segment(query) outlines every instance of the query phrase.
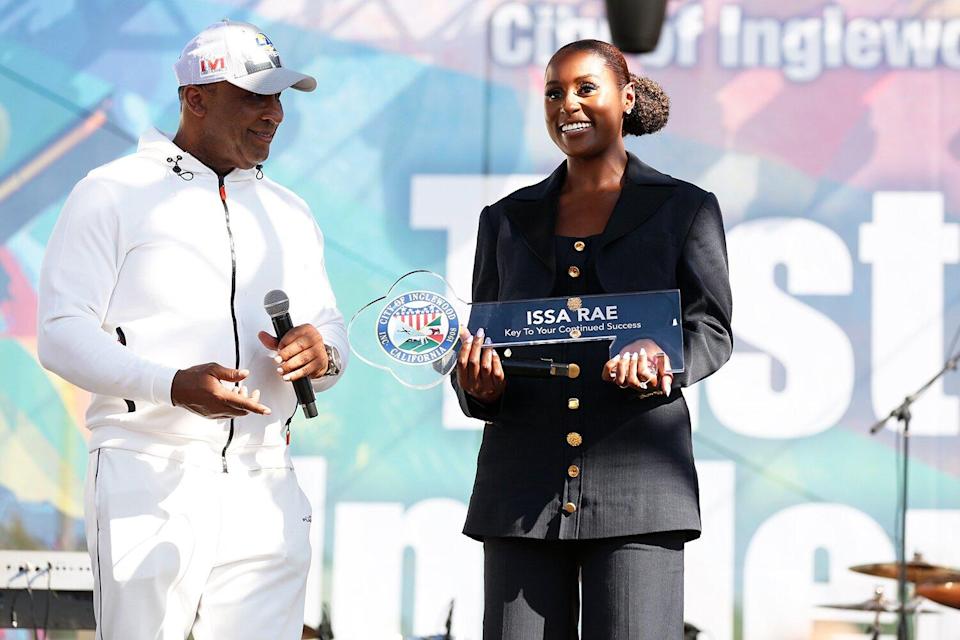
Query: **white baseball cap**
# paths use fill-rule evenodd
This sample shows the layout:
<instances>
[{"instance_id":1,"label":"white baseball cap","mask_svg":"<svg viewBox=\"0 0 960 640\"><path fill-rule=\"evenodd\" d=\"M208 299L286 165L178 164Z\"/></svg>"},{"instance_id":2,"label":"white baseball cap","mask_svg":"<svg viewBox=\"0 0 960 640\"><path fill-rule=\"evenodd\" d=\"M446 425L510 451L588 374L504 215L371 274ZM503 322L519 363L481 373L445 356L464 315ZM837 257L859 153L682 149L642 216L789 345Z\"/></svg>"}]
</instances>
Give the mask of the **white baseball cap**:
<instances>
[{"instance_id":1,"label":"white baseball cap","mask_svg":"<svg viewBox=\"0 0 960 640\"><path fill-rule=\"evenodd\" d=\"M254 25L225 19L204 29L186 45L174 66L179 86L207 84L224 81L257 94L274 95L290 87L303 91L313 91L317 85L316 78L282 67L278 53L270 39Z\"/></svg>"}]
</instances>

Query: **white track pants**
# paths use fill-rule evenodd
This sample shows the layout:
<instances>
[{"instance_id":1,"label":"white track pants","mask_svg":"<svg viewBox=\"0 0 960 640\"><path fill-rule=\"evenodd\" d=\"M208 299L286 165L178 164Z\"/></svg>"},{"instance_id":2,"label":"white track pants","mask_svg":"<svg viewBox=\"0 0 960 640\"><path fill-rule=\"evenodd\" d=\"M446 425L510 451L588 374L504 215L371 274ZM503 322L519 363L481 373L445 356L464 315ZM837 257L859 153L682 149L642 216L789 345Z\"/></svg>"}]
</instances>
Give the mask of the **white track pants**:
<instances>
[{"instance_id":1,"label":"white track pants","mask_svg":"<svg viewBox=\"0 0 960 640\"><path fill-rule=\"evenodd\" d=\"M98 625L96 640L184 640L192 630L195 640L292 640L301 638L306 579L310 561L309 531L310 507L291 469L239 470L221 473L172 460L119 449L101 449L90 453L85 500L86 534L94 572L94 604Z\"/></svg>"}]
</instances>

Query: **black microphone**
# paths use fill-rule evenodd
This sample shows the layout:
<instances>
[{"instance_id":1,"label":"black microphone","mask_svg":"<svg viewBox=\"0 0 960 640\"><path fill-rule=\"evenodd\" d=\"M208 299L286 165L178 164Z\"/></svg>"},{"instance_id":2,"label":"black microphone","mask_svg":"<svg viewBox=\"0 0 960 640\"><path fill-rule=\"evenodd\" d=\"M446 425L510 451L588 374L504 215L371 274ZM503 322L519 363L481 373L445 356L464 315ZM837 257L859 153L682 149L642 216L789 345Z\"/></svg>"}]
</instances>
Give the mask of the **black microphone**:
<instances>
[{"instance_id":1,"label":"black microphone","mask_svg":"<svg viewBox=\"0 0 960 640\"><path fill-rule=\"evenodd\" d=\"M551 359L528 360L503 358L501 362L502 369L507 376L544 378L557 377L577 378L581 372L578 364L574 363L567 364L555 362Z\"/></svg>"},{"instance_id":2,"label":"black microphone","mask_svg":"<svg viewBox=\"0 0 960 640\"><path fill-rule=\"evenodd\" d=\"M272 321L278 341L282 340L285 334L294 327L289 312L289 300L286 294L281 290L271 290L264 296L264 307ZM298 402L302 408L306 418L313 418L317 416L318 412L315 401L315 394L309 378L301 378L292 381Z\"/></svg>"}]
</instances>

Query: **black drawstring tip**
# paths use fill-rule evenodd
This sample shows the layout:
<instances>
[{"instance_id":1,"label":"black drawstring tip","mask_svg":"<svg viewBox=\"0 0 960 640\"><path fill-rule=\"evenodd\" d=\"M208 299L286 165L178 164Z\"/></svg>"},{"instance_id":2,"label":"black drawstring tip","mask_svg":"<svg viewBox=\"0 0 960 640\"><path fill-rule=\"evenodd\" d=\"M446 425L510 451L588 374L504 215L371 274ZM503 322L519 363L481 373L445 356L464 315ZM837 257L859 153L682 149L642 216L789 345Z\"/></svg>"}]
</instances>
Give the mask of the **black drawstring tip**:
<instances>
[{"instance_id":1,"label":"black drawstring tip","mask_svg":"<svg viewBox=\"0 0 960 640\"><path fill-rule=\"evenodd\" d=\"M258 164L254 167L256 168L256 172L255 176L258 180L262 179L264 174L263 173L262 169L263 165L262 164Z\"/></svg>"},{"instance_id":2,"label":"black drawstring tip","mask_svg":"<svg viewBox=\"0 0 960 640\"><path fill-rule=\"evenodd\" d=\"M180 155L176 155L176 159L169 157L165 160L169 163L173 163L171 170L178 176L186 181L191 181L194 177L194 172L182 170L178 163L184 158Z\"/></svg>"}]
</instances>

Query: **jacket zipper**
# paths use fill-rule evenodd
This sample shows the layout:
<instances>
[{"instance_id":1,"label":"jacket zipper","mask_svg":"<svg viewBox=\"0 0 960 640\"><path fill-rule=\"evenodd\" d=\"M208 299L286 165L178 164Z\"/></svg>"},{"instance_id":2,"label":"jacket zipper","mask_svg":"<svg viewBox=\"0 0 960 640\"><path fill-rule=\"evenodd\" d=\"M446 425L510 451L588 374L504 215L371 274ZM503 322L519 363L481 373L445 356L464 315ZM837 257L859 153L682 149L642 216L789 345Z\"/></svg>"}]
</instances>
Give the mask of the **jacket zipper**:
<instances>
[{"instance_id":1,"label":"jacket zipper","mask_svg":"<svg viewBox=\"0 0 960 640\"><path fill-rule=\"evenodd\" d=\"M231 263L231 282L230 305L235 345L235 370L240 368L240 346L238 330L238 325L235 306L236 282L236 256L234 240L230 223L230 217L224 181L221 175L219 179L219 193L224 211L226 227L230 245ZM227 440L222 450L222 467L223 473L227 473L228 469L226 457L227 451L233 439L235 430L234 419L230 419L230 431Z\"/></svg>"}]
</instances>

